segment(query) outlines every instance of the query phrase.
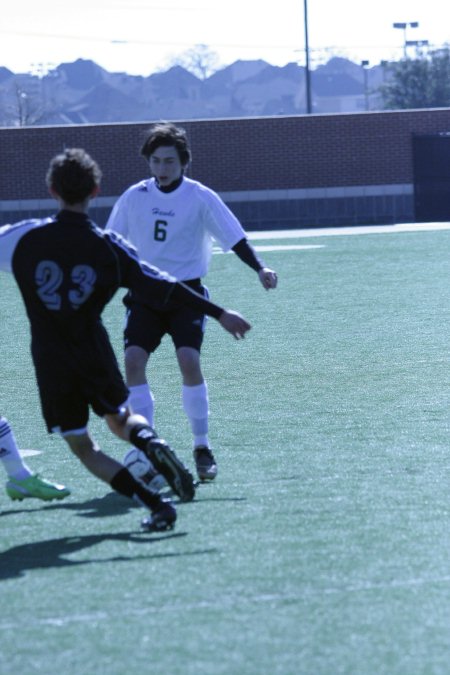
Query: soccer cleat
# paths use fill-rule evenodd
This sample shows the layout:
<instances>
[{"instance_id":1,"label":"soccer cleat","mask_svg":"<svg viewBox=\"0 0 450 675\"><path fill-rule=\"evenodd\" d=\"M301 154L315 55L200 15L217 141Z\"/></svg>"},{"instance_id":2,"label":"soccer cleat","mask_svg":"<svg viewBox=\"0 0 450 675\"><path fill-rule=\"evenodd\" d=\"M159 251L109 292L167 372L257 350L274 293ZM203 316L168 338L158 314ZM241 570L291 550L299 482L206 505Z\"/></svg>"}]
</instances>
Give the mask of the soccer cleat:
<instances>
[{"instance_id":1,"label":"soccer cleat","mask_svg":"<svg viewBox=\"0 0 450 675\"><path fill-rule=\"evenodd\" d=\"M210 481L216 478L218 470L214 456L211 450L206 446L197 446L194 450L194 459L198 476L201 481Z\"/></svg>"},{"instance_id":2,"label":"soccer cleat","mask_svg":"<svg viewBox=\"0 0 450 675\"><path fill-rule=\"evenodd\" d=\"M62 500L71 494L70 490L64 486L50 482L42 478L37 473L21 480L10 478L6 484L6 491L11 500L22 500L28 498L34 498L46 501L50 501L54 499Z\"/></svg>"},{"instance_id":3,"label":"soccer cleat","mask_svg":"<svg viewBox=\"0 0 450 675\"><path fill-rule=\"evenodd\" d=\"M153 510L151 516L142 520L141 525L143 529L149 532L160 532L173 529L177 516L176 510L170 500L166 499L162 499L160 505Z\"/></svg>"},{"instance_id":4,"label":"soccer cleat","mask_svg":"<svg viewBox=\"0 0 450 675\"><path fill-rule=\"evenodd\" d=\"M164 477L171 488L179 497L182 502L192 501L195 495L195 486L193 476L163 439L153 438L148 441L146 448L146 454L158 472Z\"/></svg>"}]
</instances>

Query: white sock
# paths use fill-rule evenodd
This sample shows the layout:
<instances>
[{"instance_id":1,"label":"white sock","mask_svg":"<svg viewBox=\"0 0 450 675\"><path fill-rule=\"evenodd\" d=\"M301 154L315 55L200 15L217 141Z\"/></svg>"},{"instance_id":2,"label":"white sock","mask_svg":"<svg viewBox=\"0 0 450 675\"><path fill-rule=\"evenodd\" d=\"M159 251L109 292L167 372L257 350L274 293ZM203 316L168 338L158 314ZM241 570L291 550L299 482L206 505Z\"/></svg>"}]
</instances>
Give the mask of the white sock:
<instances>
[{"instance_id":1,"label":"white sock","mask_svg":"<svg viewBox=\"0 0 450 675\"><path fill-rule=\"evenodd\" d=\"M130 394L128 402L133 412L144 416L152 427L154 426L154 398L152 393L148 384L142 384L129 387Z\"/></svg>"},{"instance_id":2,"label":"white sock","mask_svg":"<svg viewBox=\"0 0 450 675\"><path fill-rule=\"evenodd\" d=\"M20 454L13 432L9 423L4 417L0 416L0 459L8 476L20 480L21 480L33 474L24 462Z\"/></svg>"},{"instance_id":3,"label":"white sock","mask_svg":"<svg viewBox=\"0 0 450 675\"><path fill-rule=\"evenodd\" d=\"M182 390L182 398L184 410L189 420L193 435L194 447L201 445L209 446L208 433L208 424L209 408L208 389L205 381L199 385L191 386L183 385Z\"/></svg>"}]
</instances>

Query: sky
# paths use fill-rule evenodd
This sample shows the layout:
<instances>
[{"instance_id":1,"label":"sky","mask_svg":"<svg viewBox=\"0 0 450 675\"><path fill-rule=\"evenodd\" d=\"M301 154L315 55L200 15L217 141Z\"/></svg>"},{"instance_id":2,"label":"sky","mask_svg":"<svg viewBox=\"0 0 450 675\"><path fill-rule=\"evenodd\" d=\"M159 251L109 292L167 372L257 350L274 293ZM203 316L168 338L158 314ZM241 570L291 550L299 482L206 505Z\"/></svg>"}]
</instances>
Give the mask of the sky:
<instances>
[{"instance_id":1,"label":"sky","mask_svg":"<svg viewBox=\"0 0 450 675\"><path fill-rule=\"evenodd\" d=\"M217 68L224 67L238 60L262 59L273 65L282 66L294 62L305 65L305 35L304 6L307 1L310 65L311 69L335 56L346 57L358 63L366 59L370 66L378 65L381 60L397 60L403 56L404 40L428 40L430 46L440 47L450 39L443 0L380 0L370 3L360 0L223 0L80 0L72 3L50 0L24 0L13 2L7 0L9 7L3 9L0 27L0 64L16 73L32 72L41 75L61 64L82 58L94 61L105 70L145 76L167 69L174 64L179 56L196 45L204 45L217 54ZM419 22L418 28L407 27L406 32L393 28L393 22Z\"/></svg>"}]
</instances>

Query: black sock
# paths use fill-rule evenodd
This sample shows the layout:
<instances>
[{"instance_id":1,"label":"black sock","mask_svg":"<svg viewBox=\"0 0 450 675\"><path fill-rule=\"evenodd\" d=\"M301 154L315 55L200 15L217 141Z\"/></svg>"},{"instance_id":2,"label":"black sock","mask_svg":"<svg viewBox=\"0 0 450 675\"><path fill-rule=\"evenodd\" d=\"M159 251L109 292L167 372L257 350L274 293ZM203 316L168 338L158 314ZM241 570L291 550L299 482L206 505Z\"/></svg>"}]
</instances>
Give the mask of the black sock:
<instances>
[{"instance_id":1,"label":"black sock","mask_svg":"<svg viewBox=\"0 0 450 675\"><path fill-rule=\"evenodd\" d=\"M149 440L153 438L157 438L157 435L150 425L141 423L136 423L132 428L130 434L130 443L135 447L144 452L145 452Z\"/></svg>"},{"instance_id":2,"label":"black sock","mask_svg":"<svg viewBox=\"0 0 450 675\"><path fill-rule=\"evenodd\" d=\"M137 497L139 501L152 510L160 505L161 501L160 495L152 492L143 487L132 475L125 466L115 474L110 483L112 488L119 493L130 498Z\"/></svg>"}]
</instances>

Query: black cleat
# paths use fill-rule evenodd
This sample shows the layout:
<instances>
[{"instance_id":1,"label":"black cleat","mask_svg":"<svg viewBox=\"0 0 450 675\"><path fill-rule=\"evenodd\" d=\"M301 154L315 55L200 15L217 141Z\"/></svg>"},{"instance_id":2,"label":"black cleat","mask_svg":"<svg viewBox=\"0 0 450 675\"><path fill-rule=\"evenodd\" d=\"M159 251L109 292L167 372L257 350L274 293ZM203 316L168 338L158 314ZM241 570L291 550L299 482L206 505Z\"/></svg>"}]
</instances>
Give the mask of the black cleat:
<instances>
[{"instance_id":1,"label":"black cleat","mask_svg":"<svg viewBox=\"0 0 450 675\"><path fill-rule=\"evenodd\" d=\"M195 486L193 476L163 439L153 438L148 441L145 452L157 471L162 474L173 491L183 502L193 501L195 494Z\"/></svg>"},{"instance_id":2,"label":"black cleat","mask_svg":"<svg viewBox=\"0 0 450 675\"><path fill-rule=\"evenodd\" d=\"M194 450L194 457L197 473L200 481L211 481L215 479L218 471L216 461L212 452L207 446L197 446Z\"/></svg>"},{"instance_id":3,"label":"black cleat","mask_svg":"<svg viewBox=\"0 0 450 675\"><path fill-rule=\"evenodd\" d=\"M141 525L144 530L148 532L161 532L173 529L177 516L176 509L170 500L162 499L160 505L153 510L151 516L142 520Z\"/></svg>"}]
</instances>

